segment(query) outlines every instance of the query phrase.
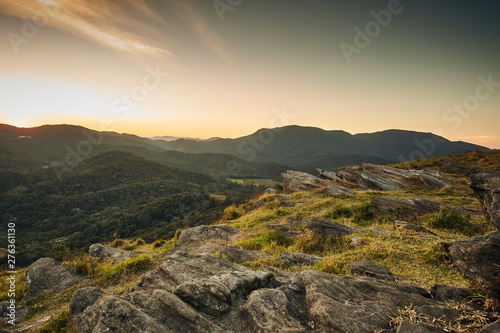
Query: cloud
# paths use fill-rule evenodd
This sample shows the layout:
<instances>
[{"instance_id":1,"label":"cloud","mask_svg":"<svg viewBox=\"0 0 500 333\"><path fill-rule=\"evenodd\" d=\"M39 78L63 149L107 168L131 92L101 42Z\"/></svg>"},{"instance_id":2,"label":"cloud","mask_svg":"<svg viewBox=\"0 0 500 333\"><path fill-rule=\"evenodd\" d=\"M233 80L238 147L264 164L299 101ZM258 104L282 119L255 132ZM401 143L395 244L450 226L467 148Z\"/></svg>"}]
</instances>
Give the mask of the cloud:
<instances>
[{"instance_id":1,"label":"cloud","mask_svg":"<svg viewBox=\"0 0 500 333\"><path fill-rule=\"evenodd\" d=\"M9 15L32 20L37 18L52 27L79 35L105 46L127 52L174 58L174 53L159 45L154 38L161 36L158 26L168 27L168 23L155 13L144 0L113 0L103 1L81 0L38 0L22 1L0 0L0 11Z\"/></svg>"},{"instance_id":2,"label":"cloud","mask_svg":"<svg viewBox=\"0 0 500 333\"><path fill-rule=\"evenodd\" d=\"M164 57L172 60L178 56L172 49L185 43L186 32L182 28L189 30L222 59L227 62L231 62L231 57L219 35L209 25L193 1L189 0L106 0L97 1L89 0L28 0L22 1L0 0L0 12L13 16L29 19L48 17L46 24L57 29L75 34L105 46L125 52Z\"/></svg>"}]
</instances>

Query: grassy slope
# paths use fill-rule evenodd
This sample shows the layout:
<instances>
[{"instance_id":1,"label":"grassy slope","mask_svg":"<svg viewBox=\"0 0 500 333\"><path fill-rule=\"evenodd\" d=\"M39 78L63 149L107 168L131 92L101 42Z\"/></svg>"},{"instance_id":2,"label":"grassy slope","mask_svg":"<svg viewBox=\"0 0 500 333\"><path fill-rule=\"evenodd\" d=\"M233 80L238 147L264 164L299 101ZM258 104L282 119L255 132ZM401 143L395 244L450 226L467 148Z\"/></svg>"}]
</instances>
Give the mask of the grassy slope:
<instances>
[{"instance_id":1,"label":"grassy slope","mask_svg":"<svg viewBox=\"0 0 500 333\"><path fill-rule=\"evenodd\" d=\"M265 206L244 215L244 207L228 207L226 216L217 223L231 225L241 229L243 235L235 244L250 250L257 250L269 253L274 257L244 264L255 269L268 265L292 271L310 269L339 274L350 274L350 263L366 258L389 268L393 273L410 279L411 283L428 289L435 284L474 288L450 263L441 243L464 239L491 231L494 227L482 217L460 216L451 221L451 228L434 227L443 219L442 213L415 218L411 222L424 225L438 236L398 230L395 225L393 216L371 216L368 210L371 197L375 195L391 195L409 198L421 197L457 205L479 208L478 203L468 186L466 176L443 173L453 188L435 191L424 187L417 179L410 180L411 187L400 191L390 193L364 192L352 197L340 198L325 197L324 191L292 194L293 201L305 203L299 206L282 208L268 196L257 198L268 202ZM95 261L86 254L62 263L89 277L89 285L101 287L108 294L121 294L137 283L142 273L159 265L161 261L150 256L130 260L120 265L113 265L108 261ZM321 215L345 224L366 229L374 225L392 231L392 236L376 236L370 232L361 236L369 239L369 244L359 248L349 248L350 240L358 234L336 239L320 239L305 229L293 242L279 234L268 230L266 226L272 223L284 223L288 215L306 216ZM68 305L71 294L79 287L74 287L58 296L46 293L26 303L33 313L28 316L29 321L40 326L39 332L65 331L74 332L76 328L69 324ZM278 258L282 252L302 252L322 256L326 260L312 267L285 268ZM451 156L452 160L465 165L489 168L500 166L500 152L473 153L460 156ZM110 245L130 250L135 249L150 252L167 252L178 243L175 238L168 241L160 241L150 244L142 244L141 240L116 241ZM436 167L443 158L432 159L396 165L401 168L416 167ZM23 269L18 273L18 300L22 298L27 289ZM52 314L52 319L38 325L39 321ZM5 282L5 271L0 275L0 284ZM5 300L7 295L0 294L0 301ZM228 221L228 216L237 217ZM7 290L2 284L1 290Z\"/></svg>"}]
</instances>

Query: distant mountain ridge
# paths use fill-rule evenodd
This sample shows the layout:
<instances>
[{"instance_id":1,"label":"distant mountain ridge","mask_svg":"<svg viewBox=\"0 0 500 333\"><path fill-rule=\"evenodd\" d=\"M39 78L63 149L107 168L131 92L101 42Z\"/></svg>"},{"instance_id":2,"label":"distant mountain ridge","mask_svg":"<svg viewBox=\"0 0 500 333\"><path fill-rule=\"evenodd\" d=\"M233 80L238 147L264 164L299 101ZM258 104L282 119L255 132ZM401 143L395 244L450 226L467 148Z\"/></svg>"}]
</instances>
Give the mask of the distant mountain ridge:
<instances>
[{"instance_id":1,"label":"distant mountain ridge","mask_svg":"<svg viewBox=\"0 0 500 333\"><path fill-rule=\"evenodd\" d=\"M73 154L82 159L107 151L118 150L132 153L145 158L167 164L176 160L171 157L159 156L168 151L195 154L222 154L235 156L239 162L244 161L252 163L274 163L281 166L289 166L306 171L316 168L332 169L350 164L360 164L366 162L383 164L399 161L438 156L445 156L451 153L458 154L476 150L487 150L488 148L464 142L453 142L430 133L399 130L391 130L353 135L345 131L335 130L329 131L318 128L293 125L274 129L261 129L250 135L232 139L213 138L209 140L199 141L188 139L179 139L172 141L154 140L133 135L93 131L80 126L66 125L48 125L32 128L20 128L0 124L0 168L33 168L50 165L55 161L63 161ZM220 159L221 155L215 156L205 155L204 158ZM188 158L179 154L176 158Z\"/></svg>"}]
</instances>

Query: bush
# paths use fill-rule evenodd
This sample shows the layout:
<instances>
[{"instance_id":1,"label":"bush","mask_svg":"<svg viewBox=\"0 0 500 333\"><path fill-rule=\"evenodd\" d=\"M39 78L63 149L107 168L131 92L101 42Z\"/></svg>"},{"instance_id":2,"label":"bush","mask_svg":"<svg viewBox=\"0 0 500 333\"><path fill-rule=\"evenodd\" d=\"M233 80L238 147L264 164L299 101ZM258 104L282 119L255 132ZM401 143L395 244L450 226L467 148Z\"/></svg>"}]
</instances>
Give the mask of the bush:
<instances>
[{"instance_id":1,"label":"bush","mask_svg":"<svg viewBox=\"0 0 500 333\"><path fill-rule=\"evenodd\" d=\"M231 221L229 220L234 220L244 215L244 211L242 208L238 208L235 204L231 204L233 205L226 207L223 214L223 218L226 220Z\"/></svg>"},{"instance_id":2,"label":"bush","mask_svg":"<svg viewBox=\"0 0 500 333\"><path fill-rule=\"evenodd\" d=\"M135 245L137 246L141 246L146 244L146 243L142 238L138 238L137 240L136 238Z\"/></svg>"},{"instance_id":3,"label":"bush","mask_svg":"<svg viewBox=\"0 0 500 333\"><path fill-rule=\"evenodd\" d=\"M467 216L456 210L449 209L445 207L442 207L439 213L434 214L430 216L427 225L430 227L442 229L455 230L467 235L473 235L478 231L476 227L471 223L471 218L469 214Z\"/></svg>"},{"instance_id":4,"label":"bush","mask_svg":"<svg viewBox=\"0 0 500 333\"><path fill-rule=\"evenodd\" d=\"M153 245L153 248L158 248L165 244L166 242L165 240L161 239L160 240L156 240L152 245Z\"/></svg>"},{"instance_id":5,"label":"bush","mask_svg":"<svg viewBox=\"0 0 500 333\"><path fill-rule=\"evenodd\" d=\"M117 248L124 246L126 242L125 240L117 238L118 239L114 239L110 244L109 242L109 246Z\"/></svg>"}]
</instances>

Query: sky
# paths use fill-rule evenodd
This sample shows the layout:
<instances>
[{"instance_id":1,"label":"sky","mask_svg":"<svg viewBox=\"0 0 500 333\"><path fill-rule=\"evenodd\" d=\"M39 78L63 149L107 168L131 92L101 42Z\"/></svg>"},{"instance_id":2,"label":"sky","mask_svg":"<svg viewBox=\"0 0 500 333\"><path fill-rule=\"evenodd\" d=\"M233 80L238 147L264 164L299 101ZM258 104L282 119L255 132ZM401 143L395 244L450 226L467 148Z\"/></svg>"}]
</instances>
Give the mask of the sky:
<instances>
[{"instance_id":1,"label":"sky","mask_svg":"<svg viewBox=\"0 0 500 333\"><path fill-rule=\"evenodd\" d=\"M77 124L97 130L107 130L144 136L237 137L250 134L261 128L279 127L293 124L359 133L398 129L432 132L453 140L461 140L500 149L500 19L500 2L493 0L470 1L456 0L359 0L355 1L321 0L99 0L0 0L0 122L23 127L51 124Z\"/></svg>"}]
</instances>

